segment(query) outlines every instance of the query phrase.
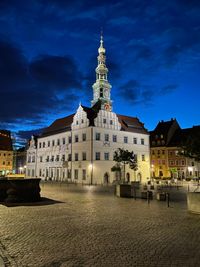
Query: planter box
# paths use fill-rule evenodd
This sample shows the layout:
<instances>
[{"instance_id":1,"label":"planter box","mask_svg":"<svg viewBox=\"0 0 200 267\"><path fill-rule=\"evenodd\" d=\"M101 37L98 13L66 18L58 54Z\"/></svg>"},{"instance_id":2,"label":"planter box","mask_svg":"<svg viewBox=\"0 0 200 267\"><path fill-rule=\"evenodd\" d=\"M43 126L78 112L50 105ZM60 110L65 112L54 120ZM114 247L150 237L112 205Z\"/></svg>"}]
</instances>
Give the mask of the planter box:
<instances>
[{"instance_id":1,"label":"planter box","mask_svg":"<svg viewBox=\"0 0 200 267\"><path fill-rule=\"evenodd\" d=\"M128 198L132 197L132 189L131 185L125 184L119 184L121 185L116 185L116 196L121 197L128 197Z\"/></svg>"},{"instance_id":2,"label":"planter box","mask_svg":"<svg viewBox=\"0 0 200 267\"><path fill-rule=\"evenodd\" d=\"M200 214L200 192L191 192L187 193L187 203L188 211L192 212L193 213Z\"/></svg>"},{"instance_id":3,"label":"planter box","mask_svg":"<svg viewBox=\"0 0 200 267\"><path fill-rule=\"evenodd\" d=\"M166 201L166 193L162 192L163 193L157 193L156 198L158 199L156 200L162 201Z\"/></svg>"}]
</instances>

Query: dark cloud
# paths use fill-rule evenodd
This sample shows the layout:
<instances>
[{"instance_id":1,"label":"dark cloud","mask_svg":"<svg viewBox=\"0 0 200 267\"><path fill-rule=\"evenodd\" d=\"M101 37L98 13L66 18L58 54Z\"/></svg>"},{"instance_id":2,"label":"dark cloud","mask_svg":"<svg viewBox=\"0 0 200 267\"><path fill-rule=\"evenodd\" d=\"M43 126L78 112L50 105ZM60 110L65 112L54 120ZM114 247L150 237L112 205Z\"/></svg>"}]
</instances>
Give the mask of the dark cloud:
<instances>
[{"instance_id":1,"label":"dark cloud","mask_svg":"<svg viewBox=\"0 0 200 267\"><path fill-rule=\"evenodd\" d=\"M71 57L45 55L31 62L28 61L19 48L10 43L0 40L0 81L1 85L0 92L1 101L0 110L0 120L2 126L8 123L19 123L21 122L34 125L41 124L47 111L49 113L60 112L63 110L71 110L72 103L77 102L77 96L81 91L81 75L76 64Z\"/></svg>"},{"instance_id":2,"label":"dark cloud","mask_svg":"<svg viewBox=\"0 0 200 267\"><path fill-rule=\"evenodd\" d=\"M160 88L156 86L150 85L140 84L140 82L136 80L130 80L123 85L119 88L119 90L118 95L125 100L132 104L141 104L148 105L152 103L156 97L169 94L176 90L179 86L175 84L169 84Z\"/></svg>"}]
</instances>

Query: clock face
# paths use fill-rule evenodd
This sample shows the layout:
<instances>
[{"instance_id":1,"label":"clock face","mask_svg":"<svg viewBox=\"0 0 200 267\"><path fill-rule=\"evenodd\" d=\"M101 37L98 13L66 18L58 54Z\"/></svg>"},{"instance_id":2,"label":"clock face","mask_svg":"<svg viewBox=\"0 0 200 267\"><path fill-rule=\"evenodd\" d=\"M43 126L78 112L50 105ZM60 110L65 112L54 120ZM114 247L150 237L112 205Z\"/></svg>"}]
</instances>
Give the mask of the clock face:
<instances>
[{"instance_id":1,"label":"clock face","mask_svg":"<svg viewBox=\"0 0 200 267\"><path fill-rule=\"evenodd\" d=\"M110 111L111 108L110 107L109 103L106 103L104 106L105 110Z\"/></svg>"}]
</instances>

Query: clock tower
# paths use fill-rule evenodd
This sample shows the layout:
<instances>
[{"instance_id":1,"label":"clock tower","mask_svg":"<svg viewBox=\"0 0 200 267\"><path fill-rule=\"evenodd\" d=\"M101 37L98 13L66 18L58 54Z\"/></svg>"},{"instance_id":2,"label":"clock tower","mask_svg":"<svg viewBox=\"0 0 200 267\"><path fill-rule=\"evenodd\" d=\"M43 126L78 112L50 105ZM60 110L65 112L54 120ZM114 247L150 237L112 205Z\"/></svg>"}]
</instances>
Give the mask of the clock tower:
<instances>
[{"instance_id":1,"label":"clock tower","mask_svg":"<svg viewBox=\"0 0 200 267\"><path fill-rule=\"evenodd\" d=\"M97 58L98 62L98 65L95 71L96 71L96 81L93 85L93 99L91 102L92 106L98 101L100 100L101 102L101 109L103 110L112 111L112 100L110 99L111 93L110 95L111 89L112 86L111 86L107 79L108 70L105 63L106 62L105 49L103 46L103 37L101 34L100 45L98 52L99 54Z\"/></svg>"}]
</instances>

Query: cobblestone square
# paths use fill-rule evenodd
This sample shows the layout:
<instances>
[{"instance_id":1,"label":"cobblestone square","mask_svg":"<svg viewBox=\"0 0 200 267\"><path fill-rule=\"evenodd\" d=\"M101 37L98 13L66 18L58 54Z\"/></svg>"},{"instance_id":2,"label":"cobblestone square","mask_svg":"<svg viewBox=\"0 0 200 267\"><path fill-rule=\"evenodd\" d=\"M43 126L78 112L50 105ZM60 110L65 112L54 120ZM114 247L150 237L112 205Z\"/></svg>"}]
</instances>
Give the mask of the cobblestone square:
<instances>
[{"instance_id":1,"label":"cobblestone square","mask_svg":"<svg viewBox=\"0 0 200 267\"><path fill-rule=\"evenodd\" d=\"M63 184L41 184L41 196L55 201L46 201L33 205L24 205L13 207L0 206L0 255L4 262L6 267L52 267L89 266L163 266L178 266L187 267L200 266L200 216L188 213L185 198L172 201L168 209L166 202L161 202L154 200L148 205L147 201L139 199L128 199L115 197L110 187L79 186Z\"/></svg>"}]
</instances>

